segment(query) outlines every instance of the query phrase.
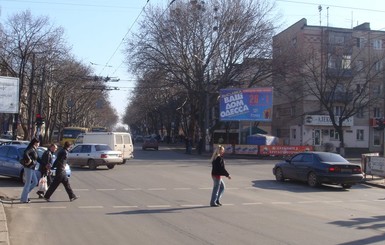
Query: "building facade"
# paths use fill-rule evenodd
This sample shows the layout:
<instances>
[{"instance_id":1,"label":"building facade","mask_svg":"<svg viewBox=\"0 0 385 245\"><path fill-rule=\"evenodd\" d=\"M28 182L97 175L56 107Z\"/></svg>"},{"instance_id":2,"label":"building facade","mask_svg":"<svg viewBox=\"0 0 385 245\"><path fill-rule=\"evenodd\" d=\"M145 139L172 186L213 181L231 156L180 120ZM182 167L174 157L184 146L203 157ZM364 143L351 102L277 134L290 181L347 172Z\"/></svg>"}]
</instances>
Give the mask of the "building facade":
<instances>
[{"instance_id":1,"label":"building facade","mask_svg":"<svg viewBox=\"0 0 385 245\"><path fill-rule=\"evenodd\" d=\"M382 152L384 148L384 132L376 129L376 119L384 117L384 52L385 32L371 30L368 22L350 29L322 26L308 26L306 19L302 19L290 27L273 37L273 64L274 112L272 126L272 133L278 137L287 145L312 145L317 150L338 150L342 145L346 150L365 152ZM341 132L343 139L344 144L341 144ZM339 126L341 130L337 130L335 124Z\"/></svg>"}]
</instances>

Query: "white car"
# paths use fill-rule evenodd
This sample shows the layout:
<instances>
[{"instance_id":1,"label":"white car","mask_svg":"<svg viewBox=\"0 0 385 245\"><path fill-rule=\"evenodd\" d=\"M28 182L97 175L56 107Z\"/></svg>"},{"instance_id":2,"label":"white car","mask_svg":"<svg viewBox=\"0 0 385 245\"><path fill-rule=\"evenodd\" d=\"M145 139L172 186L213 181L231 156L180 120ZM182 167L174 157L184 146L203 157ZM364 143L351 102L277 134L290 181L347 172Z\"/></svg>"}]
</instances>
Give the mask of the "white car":
<instances>
[{"instance_id":1,"label":"white car","mask_svg":"<svg viewBox=\"0 0 385 245\"><path fill-rule=\"evenodd\" d=\"M73 148L69 151L68 160L69 166L87 166L91 169L95 169L99 166L103 165L108 167L108 169L113 169L116 164L123 164L123 159L121 151L113 151L107 144L87 143L81 143L83 144L78 144Z\"/></svg>"}]
</instances>

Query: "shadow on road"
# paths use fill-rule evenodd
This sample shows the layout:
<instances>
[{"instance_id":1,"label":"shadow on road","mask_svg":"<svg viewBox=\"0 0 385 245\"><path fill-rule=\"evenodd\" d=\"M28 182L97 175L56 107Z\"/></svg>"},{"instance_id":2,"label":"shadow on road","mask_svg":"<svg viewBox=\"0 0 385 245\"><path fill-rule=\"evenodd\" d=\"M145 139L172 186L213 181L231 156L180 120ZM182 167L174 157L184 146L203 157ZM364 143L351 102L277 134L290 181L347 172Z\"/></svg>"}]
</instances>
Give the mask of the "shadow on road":
<instances>
[{"instance_id":1,"label":"shadow on road","mask_svg":"<svg viewBox=\"0 0 385 245\"><path fill-rule=\"evenodd\" d=\"M314 188L308 186L307 183L298 181L290 181L278 182L275 180L255 180L253 181L252 182L252 186L257 188L273 190L283 190L298 193L324 192L345 192L350 190L346 189L345 189L340 186L336 185L328 185L324 184ZM365 185L359 184L352 186L352 189L365 189L372 188Z\"/></svg>"},{"instance_id":2,"label":"shadow on road","mask_svg":"<svg viewBox=\"0 0 385 245\"><path fill-rule=\"evenodd\" d=\"M153 214L172 213L178 213L184 210L190 210L203 209L212 208L214 207L206 206L197 206L195 207L190 207L170 208L163 208L151 209L147 209L131 210L113 213L107 213L107 215L132 215L149 214Z\"/></svg>"},{"instance_id":3,"label":"shadow on road","mask_svg":"<svg viewBox=\"0 0 385 245\"><path fill-rule=\"evenodd\" d=\"M375 216L359 218L353 218L348 220L334 221L329 223L329 224L338 225L336 226L346 227L350 229L363 230L368 230L366 229L372 230L376 233L381 233L379 234L374 236L352 241L338 244L341 245L356 245L373 244L379 242L383 242L385 239L385 233L382 231L385 226L385 215L380 215L382 216Z\"/></svg>"}]
</instances>

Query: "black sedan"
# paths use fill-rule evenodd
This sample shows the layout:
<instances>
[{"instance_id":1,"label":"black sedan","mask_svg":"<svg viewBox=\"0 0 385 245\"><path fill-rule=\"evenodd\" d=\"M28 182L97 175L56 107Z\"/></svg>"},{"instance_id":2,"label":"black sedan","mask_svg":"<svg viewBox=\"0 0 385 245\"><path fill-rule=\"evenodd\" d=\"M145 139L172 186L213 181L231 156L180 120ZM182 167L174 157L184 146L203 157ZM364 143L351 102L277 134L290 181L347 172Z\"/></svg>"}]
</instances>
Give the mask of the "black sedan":
<instances>
[{"instance_id":1,"label":"black sedan","mask_svg":"<svg viewBox=\"0 0 385 245\"><path fill-rule=\"evenodd\" d=\"M277 181L283 181L287 179L303 181L307 182L310 187L315 187L324 183L327 184L332 184L341 185L343 188L348 189L353 185L362 181L363 175L360 165L351 163L341 156L337 154L328 152L305 152L294 155L291 159L276 164L273 169L273 173Z\"/></svg>"}]
</instances>

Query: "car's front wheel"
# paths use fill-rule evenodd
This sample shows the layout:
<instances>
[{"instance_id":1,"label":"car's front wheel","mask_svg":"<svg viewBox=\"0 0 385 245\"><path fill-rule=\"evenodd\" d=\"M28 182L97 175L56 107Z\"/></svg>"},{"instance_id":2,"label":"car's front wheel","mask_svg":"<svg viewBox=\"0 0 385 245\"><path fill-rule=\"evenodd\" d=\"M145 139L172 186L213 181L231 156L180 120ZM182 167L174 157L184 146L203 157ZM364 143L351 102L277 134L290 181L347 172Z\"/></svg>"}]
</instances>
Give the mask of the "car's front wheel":
<instances>
[{"instance_id":1,"label":"car's front wheel","mask_svg":"<svg viewBox=\"0 0 385 245\"><path fill-rule=\"evenodd\" d=\"M314 172L310 172L308 175L308 181L307 181L309 186L312 187L317 187L319 184L317 176Z\"/></svg>"},{"instance_id":2,"label":"car's front wheel","mask_svg":"<svg viewBox=\"0 0 385 245\"><path fill-rule=\"evenodd\" d=\"M277 168L275 171L275 174L276 180L281 182L285 180L284 179L283 172L281 168Z\"/></svg>"},{"instance_id":3,"label":"car's front wheel","mask_svg":"<svg viewBox=\"0 0 385 245\"><path fill-rule=\"evenodd\" d=\"M112 169L116 166L113 164L109 164L107 165L108 169Z\"/></svg>"}]
</instances>

